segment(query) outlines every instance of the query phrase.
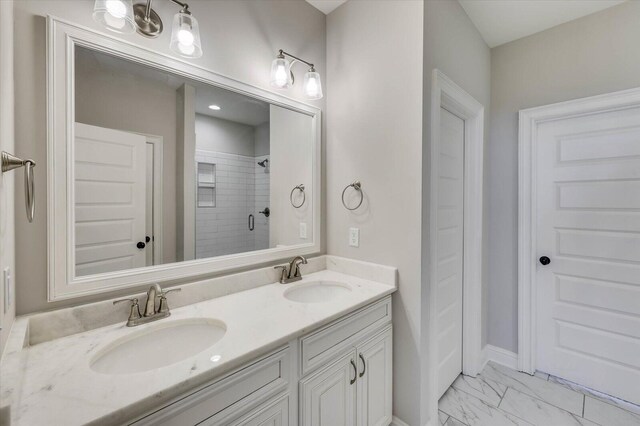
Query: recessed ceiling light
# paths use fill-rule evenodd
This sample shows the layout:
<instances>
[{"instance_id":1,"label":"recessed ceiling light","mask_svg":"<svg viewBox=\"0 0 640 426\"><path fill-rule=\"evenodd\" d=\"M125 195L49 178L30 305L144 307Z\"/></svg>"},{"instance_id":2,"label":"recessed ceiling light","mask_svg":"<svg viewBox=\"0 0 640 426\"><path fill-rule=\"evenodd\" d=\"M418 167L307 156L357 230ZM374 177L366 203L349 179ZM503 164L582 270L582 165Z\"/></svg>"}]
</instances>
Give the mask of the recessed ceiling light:
<instances>
[{"instance_id":1,"label":"recessed ceiling light","mask_svg":"<svg viewBox=\"0 0 640 426\"><path fill-rule=\"evenodd\" d=\"M222 109L221 108L221 107L217 105L213 104L211 105L209 105L209 109L217 111Z\"/></svg>"}]
</instances>

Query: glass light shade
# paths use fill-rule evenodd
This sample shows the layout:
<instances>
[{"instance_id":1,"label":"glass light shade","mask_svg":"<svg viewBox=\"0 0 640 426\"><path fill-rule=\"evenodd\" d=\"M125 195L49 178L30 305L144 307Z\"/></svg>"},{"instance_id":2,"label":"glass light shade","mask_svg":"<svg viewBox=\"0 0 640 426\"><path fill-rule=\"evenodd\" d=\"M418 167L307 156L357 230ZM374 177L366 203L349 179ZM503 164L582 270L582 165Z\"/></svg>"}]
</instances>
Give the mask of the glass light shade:
<instances>
[{"instance_id":1,"label":"glass light shade","mask_svg":"<svg viewBox=\"0 0 640 426\"><path fill-rule=\"evenodd\" d=\"M291 86L290 62L284 58L277 58L272 61L270 82L273 87L282 89L287 88Z\"/></svg>"},{"instance_id":2,"label":"glass light shade","mask_svg":"<svg viewBox=\"0 0 640 426\"><path fill-rule=\"evenodd\" d=\"M111 31L119 33L131 33L136 31L133 12L132 0L96 0L94 6L93 19Z\"/></svg>"},{"instance_id":3,"label":"glass light shade","mask_svg":"<svg viewBox=\"0 0 640 426\"><path fill-rule=\"evenodd\" d=\"M316 71L312 69L305 74L304 78L304 82L303 89L305 94L308 99L315 100L323 98L322 86L320 76Z\"/></svg>"},{"instance_id":4,"label":"glass light shade","mask_svg":"<svg viewBox=\"0 0 640 426\"><path fill-rule=\"evenodd\" d=\"M171 50L182 57L193 58L198 58L202 56L202 52L201 45L198 22L191 14L181 11L176 14L173 19L171 40L170 45Z\"/></svg>"}]
</instances>

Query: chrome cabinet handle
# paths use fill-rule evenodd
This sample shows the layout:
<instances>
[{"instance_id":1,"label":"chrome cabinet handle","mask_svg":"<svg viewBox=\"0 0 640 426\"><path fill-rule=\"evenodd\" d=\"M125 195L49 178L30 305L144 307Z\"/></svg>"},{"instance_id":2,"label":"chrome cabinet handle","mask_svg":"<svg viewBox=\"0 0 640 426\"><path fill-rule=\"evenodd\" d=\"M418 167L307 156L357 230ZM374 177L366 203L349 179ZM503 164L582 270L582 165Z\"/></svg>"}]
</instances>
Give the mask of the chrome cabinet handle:
<instances>
[{"instance_id":1,"label":"chrome cabinet handle","mask_svg":"<svg viewBox=\"0 0 640 426\"><path fill-rule=\"evenodd\" d=\"M360 379L361 378L364 376L366 369L366 362L362 354L360 352L359 357L362 362L363 369L359 375Z\"/></svg>"},{"instance_id":2,"label":"chrome cabinet handle","mask_svg":"<svg viewBox=\"0 0 640 426\"><path fill-rule=\"evenodd\" d=\"M357 376L357 368L355 363L353 359L351 359L350 362L353 368L353 370L354 374L353 379L350 380L350 385L352 385L356 382Z\"/></svg>"}]
</instances>

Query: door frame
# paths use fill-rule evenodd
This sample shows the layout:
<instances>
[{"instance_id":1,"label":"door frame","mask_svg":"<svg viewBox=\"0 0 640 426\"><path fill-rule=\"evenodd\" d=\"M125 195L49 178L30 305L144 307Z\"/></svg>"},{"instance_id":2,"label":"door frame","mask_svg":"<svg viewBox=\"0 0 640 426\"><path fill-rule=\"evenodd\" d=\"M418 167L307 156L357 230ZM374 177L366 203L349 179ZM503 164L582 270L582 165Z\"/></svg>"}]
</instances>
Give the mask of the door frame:
<instances>
[{"instance_id":1,"label":"door frame","mask_svg":"<svg viewBox=\"0 0 640 426\"><path fill-rule=\"evenodd\" d=\"M163 190L164 140L162 136L140 133L142 135L146 137L146 143L152 145L154 154L153 159L153 243L154 250L153 259L154 265L159 265L164 263L163 250Z\"/></svg>"},{"instance_id":2,"label":"door frame","mask_svg":"<svg viewBox=\"0 0 640 426\"><path fill-rule=\"evenodd\" d=\"M536 235L537 231L536 198L537 163L534 153L534 145L537 140L537 130L539 125L547 121L578 117L586 115L640 107L640 87L628 90L615 92L526 109L519 110L518 165L519 169L518 204L518 370L531 374L536 371L537 323L536 315L537 303L534 283L536 279L537 254Z\"/></svg>"},{"instance_id":3,"label":"door frame","mask_svg":"<svg viewBox=\"0 0 640 426\"><path fill-rule=\"evenodd\" d=\"M483 164L484 142L484 106L475 99L438 69L434 69L432 75L431 116L431 141L429 149L430 158L429 233L429 253L430 269L429 274L430 326L430 347L429 351L432 394L436 399L437 389L437 324L437 259L438 247L436 235L437 231L437 209L439 168L438 155L440 144L440 107L444 108L465 121L464 137L463 254L463 315L462 370L465 375L476 376L482 365L482 256L483 222ZM437 409L437 398L434 407Z\"/></svg>"}]
</instances>

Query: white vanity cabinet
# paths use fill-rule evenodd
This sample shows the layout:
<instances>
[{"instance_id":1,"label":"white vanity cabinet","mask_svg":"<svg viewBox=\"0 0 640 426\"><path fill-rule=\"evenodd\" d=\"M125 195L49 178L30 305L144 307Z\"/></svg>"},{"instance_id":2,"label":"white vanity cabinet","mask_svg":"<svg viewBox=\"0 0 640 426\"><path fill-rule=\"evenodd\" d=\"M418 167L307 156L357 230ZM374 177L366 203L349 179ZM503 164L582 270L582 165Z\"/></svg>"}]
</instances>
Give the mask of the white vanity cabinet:
<instances>
[{"instance_id":1,"label":"white vanity cabinet","mask_svg":"<svg viewBox=\"0 0 640 426\"><path fill-rule=\"evenodd\" d=\"M319 329L291 342L285 347L246 365L207 385L136 421L131 425L194 426L388 426L392 418L392 346L391 297L388 296L346 315Z\"/></svg>"},{"instance_id":2,"label":"white vanity cabinet","mask_svg":"<svg viewBox=\"0 0 640 426\"><path fill-rule=\"evenodd\" d=\"M383 331L357 348L359 361L364 367L358 374L357 384L356 425L361 426L388 426L392 420L392 333L391 324Z\"/></svg>"},{"instance_id":3,"label":"white vanity cabinet","mask_svg":"<svg viewBox=\"0 0 640 426\"><path fill-rule=\"evenodd\" d=\"M306 377L300 381L300 414L301 424L305 426L337 426L341 425L376 426L388 426L392 418L392 330L390 325L370 339L358 345L335 362Z\"/></svg>"},{"instance_id":4,"label":"white vanity cabinet","mask_svg":"<svg viewBox=\"0 0 640 426\"><path fill-rule=\"evenodd\" d=\"M254 417L247 419L245 423L232 423L237 418L255 410L268 407L284 393L286 398L291 382L291 351L288 346L249 365L242 367L222 378L193 392L154 412L132 423L136 426L179 426L202 425L213 426L235 424L252 425L271 424L267 422L261 424L258 417L258 423L252 422ZM286 421L288 417L288 412L281 417ZM288 425L285 423L276 423L276 425Z\"/></svg>"},{"instance_id":5,"label":"white vanity cabinet","mask_svg":"<svg viewBox=\"0 0 640 426\"><path fill-rule=\"evenodd\" d=\"M386 426L392 421L392 349L391 298L387 297L366 307L300 339L300 366L302 378L299 385L299 416L301 426Z\"/></svg>"},{"instance_id":6,"label":"white vanity cabinet","mask_svg":"<svg viewBox=\"0 0 640 426\"><path fill-rule=\"evenodd\" d=\"M299 386L300 392L300 416L301 424L307 426L340 426L355 425L356 419L356 396L355 357L355 351L352 351L332 364L301 381Z\"/></svg>"}]
</instances>

